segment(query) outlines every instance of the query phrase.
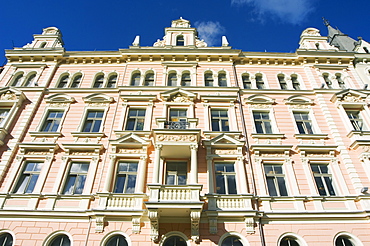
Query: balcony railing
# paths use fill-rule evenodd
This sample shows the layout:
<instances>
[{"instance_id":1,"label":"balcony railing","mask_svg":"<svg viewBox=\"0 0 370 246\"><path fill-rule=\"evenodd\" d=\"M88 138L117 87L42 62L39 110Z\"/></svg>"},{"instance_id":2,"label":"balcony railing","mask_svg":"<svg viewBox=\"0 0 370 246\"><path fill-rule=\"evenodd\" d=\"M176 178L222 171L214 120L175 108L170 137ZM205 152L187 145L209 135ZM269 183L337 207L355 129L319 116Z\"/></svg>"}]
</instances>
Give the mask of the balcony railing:
<instances>
[{"instance_id":1,"label":"balcony railing","mask_svg":"<svg viewBox=\"0 0 370 246\"><path fill-rule=\"evenodd\" d=\"M211 210L252 210L252 196L244 195L207 195L208 203L208 209Z\"/></svg>"},{"instance_id":2,"label":"balcony railing","mask_svg":"<svg viewBox=\"0 0 370 246\"><path fill-rule=\"evenodd\" d=\"M189 128L190 124L189 122L185 121L166 121L164 125L166 127L164 128L171 129L185 129Z\"/></svg>"},{"instance_id":3,"label":"balcony railing","mask_svg":"<svg viewBox=\"0 0 370 246\"><path fill-rule=\"evenodd\" d=\"M142 205L144 200L144 195L142 194L126 194L104 193L98 193L99 197L99 209L120 210L138 210L142 209Z\"/></svg>"},{"instance_id":4,"label":"balcony railing","mask_svg":"<svg viewBox=\"0 0 370 246\"><path fill-rule=\"evenodd\" d=\"M150 192L149 202L181 202L185 203L194 202L200 202L200 190L202 189L202 185L148 185Z\"/></svg>"}]
</instances>

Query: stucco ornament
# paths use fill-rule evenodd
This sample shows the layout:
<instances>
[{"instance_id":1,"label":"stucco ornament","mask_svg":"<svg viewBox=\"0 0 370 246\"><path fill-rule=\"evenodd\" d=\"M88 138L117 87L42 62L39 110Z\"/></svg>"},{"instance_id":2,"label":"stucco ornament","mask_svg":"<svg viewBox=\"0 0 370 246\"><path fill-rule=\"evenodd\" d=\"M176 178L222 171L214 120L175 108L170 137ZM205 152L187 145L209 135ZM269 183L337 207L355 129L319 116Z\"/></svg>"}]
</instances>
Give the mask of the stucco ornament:
<instances>
[{"instance_id":1,"label":"stucco ornament","mask_svg":"<svg viewBox=\"0 0 370 246\"><path fill-rule=\"evenodd\" d=\"M207 47L208 45L207 44L203 39L201 40L197 38L195 41L196 47Z\"/></svg>"},{"instance_id":2,"label":"stucco ornament","mask_svg":"<svg viewBox=\"0 0 370 246\"><path fill-rule=\"evenodd\" d=\"M359 96L354 95L350 93L346 94L343 98L342 101L347 102L363 102L363 99Z\"/></svg>"},{"instance_id":3,"label":"stucco ornament","mask_svg":"<svg viewBox=\"0 0 370 246\"><path fill-rule=\"evenodd\" d=\"M6 91L8 92L3 93L0 98L2 100L14 100L16 99L16 95L10 91Z\"/></svg>"},{"instance_id":4,"label":"stucco ornament","mask_svg":"<svg viewBox=\"0 0 370 246\"><path fill-rule=\"evenodd\" d=\"M190 28L190 21L186 20L181 17L179 17L181 18L177 20L173 20L171 26L172 27L177 27Z\"/></svg>"},{"instance_id":5,"label":"stucco ornament","mask_svg":"<svg viewBox=\"0 0 370 246\"><path fill-rule=\"evenodd\" d=\"M172 96L171 100L174 102L191 102L191 100L185 96L184 96L180 93L175 94L177 95Z\"/></svg>"},{"instance_id":6,"label":"stucco ornament","mask_svg":"<svg viewBox=\"0 0 370 246\"><path fill-rule=\"evenodd\" d=\"M157 39L157 41L152 45L155 47L164 47L166 42L166 35L165 37L164 35L163 40Z\"/></svg>"},{"instance_id":7,"label":"stucco ornament","mask_svg":"<svg viewBox=\"0 0 370 246\"><path fill-rule=\"evenodd\" d=\"M321 36L320 33L320 31L318 29L314 28L309 28L305 29L302 33L301 36Z\"/></svg>"}]
</instances>

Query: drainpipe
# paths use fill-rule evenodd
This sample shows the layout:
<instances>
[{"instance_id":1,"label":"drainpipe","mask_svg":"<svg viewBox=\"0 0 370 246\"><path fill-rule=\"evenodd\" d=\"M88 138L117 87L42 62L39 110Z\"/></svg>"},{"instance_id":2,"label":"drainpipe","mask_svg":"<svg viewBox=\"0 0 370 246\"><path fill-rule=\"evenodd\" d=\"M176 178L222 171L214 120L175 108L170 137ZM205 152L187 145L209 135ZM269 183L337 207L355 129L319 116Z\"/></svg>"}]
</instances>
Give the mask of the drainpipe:
<instances>
[{"instance_id":1,"label":"drainpipe","mask_svg":"<svg viewBox=\"0 0 370 246\"><path fill-rule=\"evenodd\" d=\"M248 159L250 172L251 173L252 183L252 187L254 195L255 196L257 196L257 192L255 179L254 172L252 164L252 160L249 149L249 141L247 135L247 131L246 122L244 116L242 102L241 90L239 85L237 73L235 65L235 61L234 60L233 66L233 70L236 84L239 89L237 93L239 102L239 106L240 114L242 122L242 128L243 134L245 138L246 144L246 154ZM260 216L258 225L260 234L261 244L262 246L266 246L264 232L262 224L262 219ZM259 206L260 206L258 197L255 199L256 203L256 209L259 214Z\"/></svg>"}]
</instances>

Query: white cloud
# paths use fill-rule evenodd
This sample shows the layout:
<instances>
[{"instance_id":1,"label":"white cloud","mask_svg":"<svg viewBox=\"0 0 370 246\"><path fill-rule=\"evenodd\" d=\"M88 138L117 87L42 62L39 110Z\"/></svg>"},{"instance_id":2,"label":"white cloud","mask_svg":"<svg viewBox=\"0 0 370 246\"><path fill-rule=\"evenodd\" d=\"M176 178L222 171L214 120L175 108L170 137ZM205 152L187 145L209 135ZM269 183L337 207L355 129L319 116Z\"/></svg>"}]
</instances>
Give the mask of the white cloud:
<instances>
[{"instance_id":1,"label":"white cloud","mask_svg":"<svg viewBox=\"0 0 370 246\"><path fill-rule=\"evenodd\" d=\"M199 36L200 39L204 39L204 40L208 45L209 46L213 46L217 41L218 38L221 43L221 35L225 30L223 26L218 22L208 21L204 21L206 22L195 22Z\"/></svg>"},{"instance_id":2,"label":"white cloud","mask_svg":"<svg viewBox=\"0 0 370 246\"><path fill-rule=\"evenodd\" d=\"M312 4L314 0L231 0L232 5L248 5L253 6L253 10L257 15L258 19L265 20L265 17L273 17L280 19L281 21L293 24L298 24L302 22L305 18L313 9Z\"/></svg>"}]
</instances>

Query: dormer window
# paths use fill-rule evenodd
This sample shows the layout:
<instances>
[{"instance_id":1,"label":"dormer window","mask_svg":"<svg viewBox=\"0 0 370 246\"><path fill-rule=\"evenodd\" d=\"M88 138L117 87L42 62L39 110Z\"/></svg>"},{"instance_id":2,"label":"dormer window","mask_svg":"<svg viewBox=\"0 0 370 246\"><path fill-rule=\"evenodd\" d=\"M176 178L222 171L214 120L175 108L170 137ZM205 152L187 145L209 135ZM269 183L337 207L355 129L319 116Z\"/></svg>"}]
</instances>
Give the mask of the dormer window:
<instances>
[{"instance_id":1,"label":"dormer window","mask_svg":"<svg viewBox=\"0 0 370 246\"><path fill-rule=\"evenodd\" d=\"M178 37L177 35L176 42L176 46L184 46L185 44L184 36L183 35L179 35Z\"/></svg>"}]
</instances>

